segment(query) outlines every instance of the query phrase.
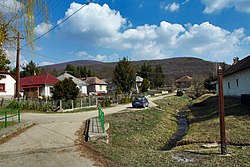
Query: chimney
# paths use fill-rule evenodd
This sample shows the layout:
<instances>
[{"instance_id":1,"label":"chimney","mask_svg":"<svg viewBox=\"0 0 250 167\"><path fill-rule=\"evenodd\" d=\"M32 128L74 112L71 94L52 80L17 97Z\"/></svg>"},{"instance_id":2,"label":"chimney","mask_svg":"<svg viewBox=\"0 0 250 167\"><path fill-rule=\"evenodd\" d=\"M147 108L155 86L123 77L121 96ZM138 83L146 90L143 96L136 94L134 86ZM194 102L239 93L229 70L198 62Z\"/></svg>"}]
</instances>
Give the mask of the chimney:
<instances>
[{"instance_id":1,"label":"chimney","mask_svg":"<svg viewBox=\"0 0 250 167\"><path fill-rule=\"evenodd\" d=\"M234 57L233 60L233 65L237 64L239 60L239 58L238 57Z\"/></svg>"}]
</instances>

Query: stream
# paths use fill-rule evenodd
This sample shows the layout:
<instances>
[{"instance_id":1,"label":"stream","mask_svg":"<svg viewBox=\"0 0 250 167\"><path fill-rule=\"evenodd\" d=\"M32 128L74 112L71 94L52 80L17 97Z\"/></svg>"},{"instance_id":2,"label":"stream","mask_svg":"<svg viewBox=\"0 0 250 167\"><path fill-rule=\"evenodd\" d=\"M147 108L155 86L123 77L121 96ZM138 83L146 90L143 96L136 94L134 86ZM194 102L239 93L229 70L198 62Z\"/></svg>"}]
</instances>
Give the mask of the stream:
<instances>
[{"instance_id":1,"label":"stream","mask_svg":"<svg viewBox=\"0 0 250 167\"><path fill-rule=\"evenodd\" d=\"M182 110L178 112L178 127L176 132L172 136L163 148L163 150L170 150L175 147L177 146L177 142L181 140L186 134L187 130L188 132L189 125L188 127L187 111L183 110Z\"/></svg>"}]
</instances>

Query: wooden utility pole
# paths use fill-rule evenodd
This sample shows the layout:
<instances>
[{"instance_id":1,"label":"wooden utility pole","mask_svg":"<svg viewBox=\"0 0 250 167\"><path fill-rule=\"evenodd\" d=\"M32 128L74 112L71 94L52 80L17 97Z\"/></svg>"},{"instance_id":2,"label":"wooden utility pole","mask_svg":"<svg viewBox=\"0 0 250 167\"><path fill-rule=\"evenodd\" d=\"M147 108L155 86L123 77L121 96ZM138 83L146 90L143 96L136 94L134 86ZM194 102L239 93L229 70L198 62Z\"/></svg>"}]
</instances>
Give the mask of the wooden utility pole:
<instances>
[{"instance_id":1,"label":"wooden utility pole","mask_svg":"<svg viewBox=\"0 0 250 167\"><path fill-rule=\"evenodd\" d=\"M16 97L19 102L20 98L20 33L18 30L17 43L17 50L16 65Z\"/></svg>"},{"instance_id":2,"label":"wooden utility pole","mask_svg":"<svg viewBox=\"0 0 250 167\"><path fill-rule=\"evenodd\" d=\"M225 119L224 102L223 85L223 72L221 67L219 65L218 72L218 87L219 93L218 91L219 95L218 93L219 104L220 120L220 129L221 145L221 153L222 155L226 155L227 153L226 143L225 130Z\"/></svg>"}]
</instances>

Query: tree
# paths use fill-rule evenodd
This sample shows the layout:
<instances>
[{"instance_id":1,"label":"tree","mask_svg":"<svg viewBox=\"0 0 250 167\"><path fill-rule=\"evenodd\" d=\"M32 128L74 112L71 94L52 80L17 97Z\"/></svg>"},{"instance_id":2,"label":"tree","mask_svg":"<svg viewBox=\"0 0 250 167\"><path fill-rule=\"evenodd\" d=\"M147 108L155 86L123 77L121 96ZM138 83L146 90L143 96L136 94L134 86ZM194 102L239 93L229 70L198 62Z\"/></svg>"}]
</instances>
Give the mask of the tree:
<instances>
[{"instance_id":1,"label":"tree","mask_svg":"<svg viewBox=\"0 0 250 167\"><path fill-rule=\"evenodd\" d=\"M0 51L0 71L6 71L10 70L10 68L9 63L10 65L10 60L6 58L6 57L5 53L1 50Z\"/></svg>"},{"instance_id":2,"label":"tree","mask_svg":"<svg viewBox=\"0 0 250 167\"><path fill-rule=\"evenodd\" d=\"M22 77L31 76L33 76L39 74L40 72L36 64L31 60L25 67L22 67L23 71L22 73Z\"/></svg>"},{"instance_id":3,"label":"tree","mask_svg":"<svg viewBox=\"0 0 250 167\"><path fill-rule=\"evenodd\" d=\"M141 77L146 79L151 80L152 68L150 64L151 63L149 63L146 61L145 60L143 64L140 68L140 69L137 74Z\"/></svg>"},{"instance_id":4,"label":"tree","mask_svg":"<svg viewBox=\"0 0 250 167\"><path fill-rule=\"evenodd\" d=\"M204 79L205 81L204 77L200 77L196 76L198 77L193 77L192 80L192 84L191 82L193 93L196 97L198 97L202 95L202 91L204 90Z\"/></svg>"},{"instance_id":5,"label":"tree","mask_svg":"<svg viewBox=\"0 0 250 167\"><path fill-rule=\"evenodd\" d=\"M6 45L7 44L11 45L15 45L16 41L15 37L17 33L17 31L23 30L24 35L25 33L25 38L28 43L28 46L32 46L33 48L33 41L35 34L34 28L35 26L35 17L34 13L37 11L41 11L38 13L42 13L42 17L39 17L40 20L41 18L46 22L48 22L48 9L46 3L46 1L42 0L20 0L18 1L13 1L13 3L9 3L1 2L0 19L0 41L1 49L3 50L2 46Z\"/></svg>"},{"instance_id":6,"label":"tree","mask_svg":"<svg viewBox=\"0 0 250 167\"><path fill-rule=\"evenodd\" d=\"M143 92L147 92L150 87L150 83L148 79L144 78L140 87L140 91Z\"/></svg>"},{"instance_id":7,"label":"tree","mask_svg":"<svg viewBox=\"0 0 250 167\"><path fill-rule=\"evenodd\" d=\"M154 77L154 86L156 87L160 87L164 85L165 81L165 74L164 76L163 71L161 65L156 65L154 72L153 79Z\"/></svg>"},{"instance_id":8,"label":"tree","mask_svg":"<svg viewBox=\"0 0 250 167\"><path fill-rule=\"evenodd\" d=\"M127 93L131 90L132 87L135 82L135 73L131 64L128 60L128 59L124 57L122 60L120 60L115 68L113 76L113 82L118 86L116 87L120 87L121 91Z\"/></svg>"},{"instance_id":9,"label":"tree","mask_svg":"<svg viewBox=\"0 0 250 167\"><path fill-rule=\"evenodd\" d=\"M65 78L65 79L59 82L54 86L54 90L51 92L53 93L52 98L56 100L63 100L61 99L70 100L75 100L79 93L79 89L77 87L76 82L75 84L72 80L72 78Z\"/></svg>"},{"instance_id":10,"label":"tree","mask_svg":"<svg viewBox=\"0 0 250 167\"><path fill-rule=\"evenodd\" d=\"M208 90L216 90L216 86L217 85L213 84L210 83L217 80L217 77L212 74L209 76L209 77L204 80L204 88Z\"/></svg>"}]
</instances>

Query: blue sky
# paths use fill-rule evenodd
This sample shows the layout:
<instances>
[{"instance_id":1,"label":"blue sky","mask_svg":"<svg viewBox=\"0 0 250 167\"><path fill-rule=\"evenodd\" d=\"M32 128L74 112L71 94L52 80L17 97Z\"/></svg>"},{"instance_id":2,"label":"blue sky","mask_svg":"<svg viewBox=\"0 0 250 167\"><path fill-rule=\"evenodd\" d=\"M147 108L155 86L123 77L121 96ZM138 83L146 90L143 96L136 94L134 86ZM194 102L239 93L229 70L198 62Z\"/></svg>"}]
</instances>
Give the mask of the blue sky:
<instances>
[{"instance_id":1,"label":"blue sky","mask_svg":"<svg viewBox=\"0 0 250 167\"><path fill-rule=\"evenodd\" d=\"M115 62L125 56L132 60L144 60L161 59L177 57L196 57L211 61L222 61L231 64L233 57L237 56L241 59L249 55L250 41L250 0L95 0L94 2L86 6L68 20L45 36L35 42L35 54L29 53L24 46L21 54L23 63L32 60L36 62L39 66L76 60L95 60L107 62ZM35 30L37 37L41 35L80 8L87 1L83 0L49 0L48 4L50 11L50 18L49 23L39 22L41 16L37 16L37 22ZM22 45L26 44L26 40L22 40ZM9 53L10 58L14 57ZM6 2L16 0L6 0Z\"/></svg>"}]
</instances>

